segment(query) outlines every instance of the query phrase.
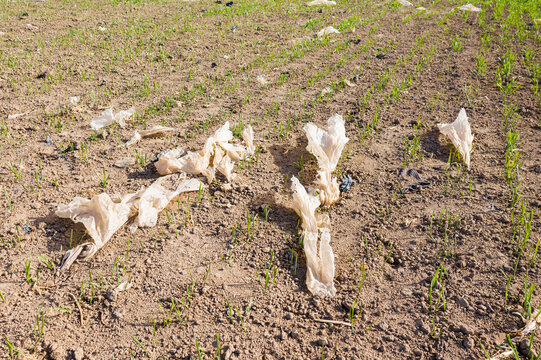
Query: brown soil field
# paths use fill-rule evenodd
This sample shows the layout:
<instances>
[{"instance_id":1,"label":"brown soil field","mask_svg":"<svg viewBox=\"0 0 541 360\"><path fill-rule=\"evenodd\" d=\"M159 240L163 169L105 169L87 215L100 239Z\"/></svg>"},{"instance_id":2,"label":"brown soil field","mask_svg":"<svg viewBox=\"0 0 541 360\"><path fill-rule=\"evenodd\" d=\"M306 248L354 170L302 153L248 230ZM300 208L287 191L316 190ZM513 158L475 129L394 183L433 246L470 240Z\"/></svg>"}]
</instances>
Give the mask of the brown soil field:
<instances>
[{"instance_id":1,"label":"brown soil field","mask_svg":"<svg viewBox=\"0 0 541 360\"><path fill-rule=\"evenodd\" d=\"M192 0L72 0L0 1L0 359L484 359L536 359L541 349L537 317L541 306L539 261L541 193L541 19L541 4L535 0L521 2L492 0L476 3L481 12L459 10L468 2L453 0L419 1L408 7L394 1L336 0L336 5L308 6L305 0ZM238 143L243 128L252 125L257 148L254 157L235 163L236 181L229 190L221 174L209 184L204 176L193 176L205 184L203 191L183 194L159 214L156 226L131 232L126 224L93 256L61 272L60 265L66 251L91 240L83 225L54 215L58 206L78 197L89 199L103 192L112 196L135 192L159 178L154 164L160 152L180 146L194 152L227 120ZM324 129L333 114L343 115L348 141L334 175L350 175L354 182L335 204L319 209L330 216L331 244L335 257L335 296L316 297L307 290L305 256L299 218L292 206L291 177L296 176L305 187L314 186L319 163L308 151L304 127L309 121ZM461 108L466 110L474 137L470 170L436 124L454 122ZM123 128L117 124L93 131L89 122L111 106L115 112L133 107L136 112ZM137 131L157 125L175 128L171 134L143 139L130 147L120 147ZM400 174L401 169L415 169L430 186L407 192L400 190L417 180ZM319 30L333 25L340 33L318 36ZM119 293L111 291L126 280L133 286ZM75 106L68 100L75 95L81 99Z\"/></svg>"}]
</instances>

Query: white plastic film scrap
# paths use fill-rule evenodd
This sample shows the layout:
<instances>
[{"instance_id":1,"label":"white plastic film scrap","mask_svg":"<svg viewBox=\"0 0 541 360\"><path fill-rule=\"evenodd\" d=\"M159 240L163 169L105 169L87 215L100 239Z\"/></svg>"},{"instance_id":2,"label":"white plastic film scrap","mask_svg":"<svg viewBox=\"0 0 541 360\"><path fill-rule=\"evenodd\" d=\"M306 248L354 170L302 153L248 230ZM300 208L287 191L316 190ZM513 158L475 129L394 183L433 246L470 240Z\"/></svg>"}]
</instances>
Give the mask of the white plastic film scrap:
<instances>
[{"instance_id":1,"label":"white plastic film scrap","mask_svg":"<svg viewBox=\"0 0 541 360\"><path fill-rule=\"evenodd\" d=\"M174 190L170 190L163 186L167 180L173 180L170 175L159 179L150 186L141 192L139 197L130 201L130 203L138 209L138 214L134 222L135 226L131 226L130 229L133 233L138 227L152 227L156 225L159 213L176 197L185 192L197 191L204 188L204 185L197 179L182 180Z\"/></svg>"},{"instance_id":2,"label":"white plastic film scrap","mask_svg":"<svg viewBox=\"0 0 541 360\"><path fill-rule=\"evenodd\" d=\"M154 126L153 128L146 130L139 130L141 131L135 130L135 131L133 135L125 144L119 146L124 147L128 147L136 143L142 139L143 138L162 135L167 133L170 132L174 131L174 128L159 126Z\"/></svg>"},{"instance_id":3,"label":"white plastic film scrap","mask_svg":"<svg viewBox=\"0 0 541 360\"><path fill-rule=\"evenodd\" d=\"M321 37L326 35L335 34L340 34L340 33L337 29L332 26L328 26L320 30L317 34L318 37Z\"/></svg>"},{"instance_id":4,"label":"white plastic film scrap","mask_svg":"<svg viewBox=\"0 0 541 360\"><path fill-rule=\"evenodd\" d=\"M333 282L334 274L334 256L330 243L329 217L325 215L317 213L317 209L320 204L318 197L308 194L296 177L292 177L293 207L302 220L304 252L305 252L307 267L307 273L306 284L308 289L312 294L320 296L333 296L337 293ZM319 240L319 249L318 246L318 238Z\"/></svg>"},{"instance_id":5,"label":"white plastic film scrap","mask_svg":"<svg viewBox=\"0 0 541 360\"><path fill-rule=\"evenodd\" d=\"M338 200L340 192L336 177L332 176L340 159L342 151L345 145L349 140L345 135L345 125L342 116L335 114L328 121L328 131L324 131L312 123L308 123L304 128L308 141L308 145L306 149L316 157L320 169L318 172L318 179L315 181L318 186L320 201L327 207Z\"/></svg>"},{"instance_id":6,"label":"white plastic film scrap","mask_svg":"<svg viewBox=\"0 0 541 360\"><path fill-rule=\"evenodd\" d=\"M89 200L81 197L76 197L67 205L60 204L54 214L61 218L69 218L77 223L82 223L85 227L93 242L82 244L67 252L62 262L61 268L67 268L78 258L84 259L92 257L112 236L117 230L127 222L130 214L130 205L125 202L114 202L107 193L102 193Z\"/></svg>"},{"instance_id":7,"label":"white plastic film scrap","mask_svg":"<svg viewBox=\"0 0 541 360\"><path fill-rule=\"evenodd\" d=\"M462 108L459 113L457 118L452 124L437 124L438 127L441 133L449 138L461 155L469 171L470 168L470 154L474 137L471 132L470 126L466 112L464 108Z\"/></svg>"},{"instance_id":8,"label":"white plastic film scrap","mask_svg":"<svg viewBox=\"0 0 541 360\"><path fill-rule=\"evenodd\" d=\"M397 2L403 6L412 6L414 5L410 2L406 0L397 0Z\"/></svg>"},{"instance_id":9,"label":"white plastic film scrap","mask_svg":"<svg viewBox=\"0 0 541 360\"><path fill-rule=\"evenodd\" d=\"M214 179L216 171L222 173L230 182L237 177L233 173L235 161L239 161L245 159L247 155L253 155L255 152L255 147L253 141L253 130L250 125L243 131L242 136L247 146L228 142L233 139L233 134L229 129L229 122L226 122L223 126L218 129L215 134L207 139L202 150L195 152L188 152L185 156L180 157L172 153L166 153L160 156L159 160L155 164L156 170L160 175L164 175L181 172L193 175L203 174L209 182Z\"/></svg>"},{"instance_id":10,"label":"white plastic film scrap","mask_svg":"<svg viewBox=\"0 0 541 360\"><path fill-rule=\"evenodd\" d=\"M131 108L127 110L124 110L114 114L112 108L109 108L104 111L97 117L92 120L90 125L93 130L98 130L102 128L110 125L116 122L122 127L126 126L125 120L135 114L135 109Z\"/></svg>"},{"instance_id":11,"label":"white plastic film scrap","mask_svg":"<svg viewBox=\"0 0 541 360\"><path fill-rule=\"evenodd\" d=\"M312 1L307 3L308 6L327 5L336 5L336 3L335 1L325 0L314 0Z\"/></svg>"},{"instance_id":12,"label":"white plastic film scrap","mask_svg":"<svg viewBox=\"0 0 541 360\"><path fill-rule=\"evenodd\" d=\"M242 134L243 139L246 145L248 153L253 156L255 152L254 139L254 133L253 129L249 124L249 126L245 128Z\"/></svg>"},{"instance_id":13,"label":"white plastic film scrap","mask_svg":"<svg viewBox=\"0 0 541 360\"><path fill-rule=\"evenodd\" d=\"M465 5L464 5L459 8L462 11L476 12L480 12L481 10L481 9L475 6L470 3Z\"/></svg>"}]
</instances>

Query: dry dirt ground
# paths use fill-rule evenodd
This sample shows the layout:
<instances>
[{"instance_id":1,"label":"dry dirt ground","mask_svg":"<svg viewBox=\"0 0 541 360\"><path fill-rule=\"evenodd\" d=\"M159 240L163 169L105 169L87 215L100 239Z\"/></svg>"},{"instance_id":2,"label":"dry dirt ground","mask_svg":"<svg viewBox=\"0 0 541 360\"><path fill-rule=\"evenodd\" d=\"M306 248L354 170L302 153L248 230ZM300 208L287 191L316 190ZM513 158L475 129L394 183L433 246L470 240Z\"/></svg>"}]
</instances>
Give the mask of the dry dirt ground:
<instances>
[{"instance_id":1,"label":"dry dirt ground","mask_svg":"<svg viewBox=\"0 0 541 360\"><path fill-rule=\"evenodd\" d=\"M0 1L0 295L0 358L34 359L480 359L496 355L524 324L517 313L534 318L541 300L537 286L541 282L537 254L541 188L540 29L534 18L539 16L539 3L525 2L517 16L512 2L483 1L481 13L462 12L458 1L416 2L413 7L385 1L337 0L337 6L307 6L304 1L184 1L49 0L43 1ZM57 205L69 203L74 196L89 198L99 193L124 194L149 185L158 177L153 163L160 152L177 146L196 151L227 120L238 134L248 123L253 126L258 149L254 161L237 163L241 184L224 193L220 176L200 194L183 195L160 214L157 226L131 233L123 226L91 260L75 263L67 272L57 270L65 250L89 239L83 227L54 215ZM297 216L291 207L291 176L297 176L306 187L314 183L317 161L308 151L303 125L310 121L325 129L327 119L335 113L343 115L349 140L335 175L349 174L356 183L330 208L332 245L335 256L337 296L319 299L305 289L306 269ZM435 124L453 122L462 106L466 109L475 139L469 172ZM124 128L114 125L98 132L90 130L89 121L111 105L116 111L134 107L137 113ZM172 136L145 139L130 148L118 148L136 130L158 125L175 127ZM415 169L431 186L403 194L400 189L416 179L398 176L400 168ZM527 359L541 348L537 329L518 347L517 358ZM116 295L109 291L129 278L134 287ZM315 33L330 24L341 32L318 38ZM134 160L128 168L113 166L120 159ZM81 97L78 106L67 105L71 96ZM264 86L256 80L260 74L269 82Z\"/></svg>"}]
</instances>

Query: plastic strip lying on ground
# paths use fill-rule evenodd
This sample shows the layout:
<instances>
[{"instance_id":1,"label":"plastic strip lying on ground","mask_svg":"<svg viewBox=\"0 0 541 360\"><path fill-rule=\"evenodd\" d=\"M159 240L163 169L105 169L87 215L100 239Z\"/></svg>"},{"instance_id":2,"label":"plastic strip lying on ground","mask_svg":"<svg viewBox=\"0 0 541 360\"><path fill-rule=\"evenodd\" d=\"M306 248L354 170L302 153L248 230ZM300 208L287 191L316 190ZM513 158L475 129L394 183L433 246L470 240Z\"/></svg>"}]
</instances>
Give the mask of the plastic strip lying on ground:
<instances>
[{"instance_id":1,"label":"plastic strip lying on ground","mask_svg":"<svg viewBox=\"0 0 541 360\"><path fill-rule=\"evenodd\" d=\"M337 29L332 26L328 26L320 30L317 34L318 37L321 37L326 35L335 34L340 34L340 33Z\"/></svg>"},{"instance_id":2,"label":"plastic strip lying on ground","mask_svg":"<svg viewBox=\"0 0 541 360\"><path fill-rule=\"evenodd\" d=\"M460 153L469 171L470 168L470 154L472 147L473 137L467 115L465 110L463 107L459 113L457 118L452 124L436 124L442 134L448 137Z\"/></svg>"},{"instance_id":3,"label":"plastic strip lying on ground","mask_svg":"<svg viewBox=\"0 0 541 360\"><path fill-rule=\"evenodd\" d=\"M306 284L308 289L312 294L320 296L333 296L337 293L333 282L334 274L334 256L330 243L329 219L327 215L315 212L320 205L319 197L308 194L297 178L293 176L292 179L293 203L293 207L302 220L303 240L307 266L307 273ZM318 237L319 239L319 252L318 249Z\"/></svg>"},{"instance_id":4,"label":"plastic strip lying on ground","mask_svg":"<svg viewBox=\"0 0 541 360\"><path fill-rule=\"evenodd\" d=\"M233 138L233 134L229 129L229 122L226 122L223 126L216 131L214 135L208 138L202 150L195 152L189 152L185 155L181 157L171 153L164 153L155 164L156 170L160 175L164 175L181 172L193 175L201 174L207 177L209 182L213 180L216 172L217 171L223 174L229 183L236 177L232 172L234 168L234 162L239 161L255 153L255 147L253 143L253 129L249 125L244 131L242 135L246 146L230 143Z\"/></svg>"},{"instance_id":5,"label":"plastic strip lying on ground","mask_svg":"<svg viewBox=\"0 0 541 360\"><path fill-rule=\"evenodd\" d=\"M325 0L314 0L312 1L307 3L308 6L327 5L336 5L336 3L335 1Z\"/></svg>"},{"instance_id":6,"label":"plastic strip lying on ground","mask_svg":"<svg viewBox=\"0 0 541 360\"><path fill-rule=\"evenodd\" d=\"M126 126L125 120L131 116L135 115L135 109L131 108L127 110L120 111L114 115L112 108L109 108L104 111L97 117L92 120L90 125L93 130L98 130L102 128L110 125L116 122L122 127Z\"/></svg>"},{"instance_id":7,"label":"plastic strip lying on ground","mask_svg":"<svg viewBox=\"0 0 541 360\"><path fill-rule=\"evenodd\" d=\"M308 144L306 149L316 157L319 166L318 177L316 183L320 200L323 205L328 206L335 202L339 199L340 192L338 183L336 177L332 176L340 159L342 151L345 145L349 140L345 135L345 129L343 117L337 114L328 119L328 131L324 131L312 123L308 123L304 128L308 140Z\"/></svg>"},{"instance_id":8,"label":"plastic strip lying on ground","mask_svg":"<svg viewBox=\"0 0 541 360\"><path fill-rule=\"evenodd\" d=\"M102 247L107 243L115 232L126 223L131 216L137 216L130 229L134 232L137 227L152 226L156 225L158 213L164 209L174 198L184 192L196 191L205 186L197 179L182 180L173 191L166 189L163 185L167 180L174 184L180 178L169 176L157 180L147 188L143 188L137 192L124 195L118 199L113 200L108 194L104 193L95 196L90 200L79 197L75 197L68 205L59 205L55 214L62 218L69 218L75 222L83 224L93 241L82 244L68 251L63 257L60 269L66 270L78 259L82 260L90 258Z\"/></svg>"},{"instance_id":9,"label":"plastic strip lying on ground","mask_svg":"<svg viewBox=\"0 0 541 360\"><path fill-rule=\"evenodd\" d=\"M153 128L146 130L140 130L142 131L135 130L134 134L133 135L125 144L119 146L124 147L128 147L136 143L142 139L143 138L154 136L157 136L165 134L165 133L174 131L174 128L159 126L154 126Z\"/></svg>"},{"instance_id":10,"label":"plastic strip lying on ground","mask_svg":"<svg viewBox=\"0 0 541 360\"><path fill-rule=\"evenodd\" d=\"M462 11L479 12L482 10L480 8L476 7L470 3L465 5L464 5L459 8Z\"/></svg>"}]
</instances>

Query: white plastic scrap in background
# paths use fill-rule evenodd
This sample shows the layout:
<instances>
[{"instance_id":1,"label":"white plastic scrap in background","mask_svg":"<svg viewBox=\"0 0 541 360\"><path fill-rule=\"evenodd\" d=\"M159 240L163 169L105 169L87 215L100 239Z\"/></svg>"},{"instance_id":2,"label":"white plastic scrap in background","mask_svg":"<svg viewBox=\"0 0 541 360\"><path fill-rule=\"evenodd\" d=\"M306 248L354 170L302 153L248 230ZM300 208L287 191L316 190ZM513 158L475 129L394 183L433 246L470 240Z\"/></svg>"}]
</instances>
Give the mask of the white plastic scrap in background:
<instances>
[{"instance_id":1,"label":"white plastic scrap in background","mask_svg":"<svg viewBox=\"0 0 541 360\"><path fill-rule=\"evenodd\" d=\"M335 114L328 121L328 131L324 131L312 123L308 123L304 128L308 140L308 144L306 149L316 157L319 166L318 177L316 183L320 200L323 205L328 206L335 202L339 199L340 192L338 183L336 177L332 176L341 157L342 151L345 145L349 140L345 135L345 128L344 121L341 115Z\"/></svg>"},{"instance_id":2,"label":"white plastic scrap in background","mask_svg":"<svg viewBox=\"0 0 541 360\"><path fill-rule=\"evenodd\" d=\"M441 133L448 137L460 153L469 171L470 168L470 154L474 137L471 132L470 126L466 112L464 108L462 108L459 113L457 118L452 124L437 124L438 127Z\"/></svg>"},{"instance_id":3,"label":"white plastic scrap in background","mask_svg":"<svg viewBox=\"0 0 541 360\"><path fill-rule=\"evenodd\" d=\"M327 26L319 31L317 34L318 37L321 37L326 35L335 34L340 34L340 33L337 29L332 26Z\"/></svg>"},{"instance_id":4,"label":"white plastic scrap in background","mask_svg":"<svg viewBox=\"0 0 541 360\"><path fill-rule=\"evenodd\" d=\"M464 5L459 8L462 11L476 12L480 12L481 10L480 8L476 7L470 3L465 5Z\"/></svg>"},{"instance_id":5,"label":"white plastic scrap in background","mask_svg":"<svg viewBox=\"0 0 541 360\"><path fill-rule=\"evenodd\" d=\"M135 115L135 109L131 108L127 110L120 111L114 115L112 108L109 108L104 111L97 117L92 120L90 125L93 130L98 130L105 127L110 125L116 122L122 127L126 126L125 120L131 116Z\"/></svg>"},{"instance_id":6,"label":"white plastic scrap in background","mask_svg":"<svg viewBox=\"0 0 541 360\"><path fill-rule=\"evenodd\" d=\"M336 3L335 1L325 0L314 0L307 3L308 6L327 5L336 5Z\"/></svg>"},{"instance_id":7,"label":"white plastic scrap in background","mask_svg":"<svg viewBox=\"0 0 541 360\"><path fill-rule=\"evenodd\" d=\"M334 296L336 293L333 280L334 276L334 256L330 243L329 217L325 214L317 213L317 209L320 205L320 201L317 196L310 195L294 175L292 179L293 203L293 207L302 221L303 237L303 241L307 267L306 284L308 289L312 294L320 296ZM318 247L318 238L319 240L319 250Z\"/></svg>"},{"instance_id":8,"label":"white plastic scrap in background","mask_svg":"<svg viewBox=\"0 0 541 360\"><path fill-rule=\"evenodd\" d=\"M406 0L397 0L397 2L403 6L413 6L413 4Z\"/></svg>"}]
</instances>

